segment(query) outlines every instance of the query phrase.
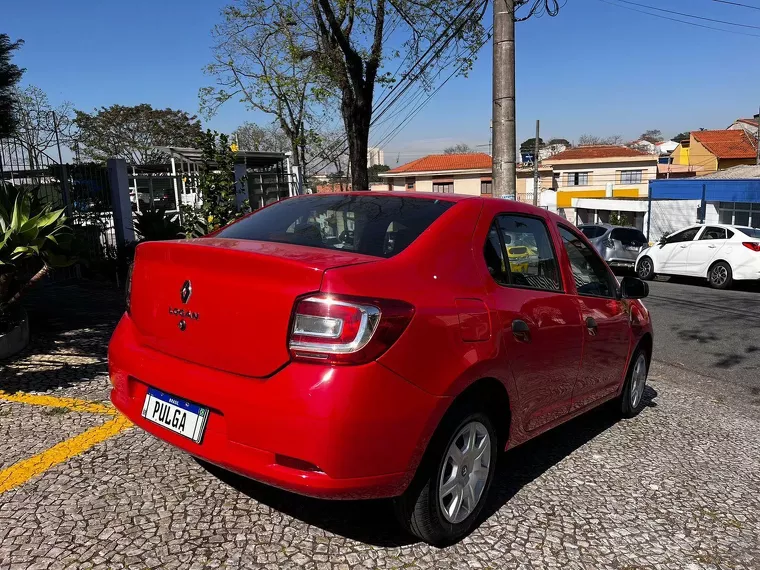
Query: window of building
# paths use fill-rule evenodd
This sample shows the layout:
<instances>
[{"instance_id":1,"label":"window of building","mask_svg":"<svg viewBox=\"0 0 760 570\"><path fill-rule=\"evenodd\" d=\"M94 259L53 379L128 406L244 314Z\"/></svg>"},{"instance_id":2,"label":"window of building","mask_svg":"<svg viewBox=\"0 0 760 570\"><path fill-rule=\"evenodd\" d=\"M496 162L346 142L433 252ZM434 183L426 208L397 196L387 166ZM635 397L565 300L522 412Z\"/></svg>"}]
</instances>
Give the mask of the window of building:
<instances>
[{"instance_id":1,"label":"window of building","mask_svg":"<svg viewBox=\"0 0 760 570\"><path fill-rule=\"evenodd\" d=\"M760 203L740 202L719 202L718 209L720 223L742 226L747 226L760 228Z\"/></svg>"},{"instance_id":2,"label":"window of building","mask_svg":"<svg viewBox=\"0 0 760 570\"><path fill-rule=\"evenodd\" d=\"M566 251L568 255L578 295L588 296L607 297L612 298L616 297L616 288L613 284L614 279L604 263L596 252L590 247L574 232L560 224L558 228Z\"/></svg>"},{"instance_id":3,"label":"window of building","mask_svg":"<svg viewBox=\"0 0 760 570\"><path fill-rule=\"evenodd\" d=\"M435 193L454 193L454 185L453 181L434 181L432 185L432 191Z\"/></svg>"},{"instance_id":4,"label":"window of building","mask_svg":"<svg viewBox=\"0 0 760 570\"><path fill-rule=\"evenodd\" d=\"M491 179L485 180L486 179L482 180L481 181L481 195L492 195L493 192L492 187L492 181Z\"/></svg>"},{"instance_id":5,"label":"window of building","mask_svg":"<svg viewBox=\"0 0 760 570\"><path fill-rule=\"evenodd\" d=\"M626 170L621 172L621 184L641 184L643 176L643 170Z\"/></svg>"},{"instance_id":6,"label":"window of building","mask_svg":"<svg viewBox=\"0 0 760 570\"><path fill-rule=\"evenodd\" d=\"M561 287L557 262L546 225L540 219L526 216L506 214L498 217L498 224L502 241L509 275L509 282L511 286L554 291L560 291Z\"/></svg>"},{"instance_id":7,"label":"window of building","mask_svg":"<svg viewBox=\"0 0 760 570\"><path fill-rule=\"evenodd\" d=\"M589 172L572 172L567 174L567 186L584 186L589 184Z\"/></svg>"},{"instance_id":8,"label":"window of building","mask_svg":"<svg viewBox=\"0 0 760 570\"><path fill-rule=\"evenodd\" d=\"M415 188L415 178L406 178L405 183L406 189L409 190L414 190Z\"/></svg>"}]
</instances>

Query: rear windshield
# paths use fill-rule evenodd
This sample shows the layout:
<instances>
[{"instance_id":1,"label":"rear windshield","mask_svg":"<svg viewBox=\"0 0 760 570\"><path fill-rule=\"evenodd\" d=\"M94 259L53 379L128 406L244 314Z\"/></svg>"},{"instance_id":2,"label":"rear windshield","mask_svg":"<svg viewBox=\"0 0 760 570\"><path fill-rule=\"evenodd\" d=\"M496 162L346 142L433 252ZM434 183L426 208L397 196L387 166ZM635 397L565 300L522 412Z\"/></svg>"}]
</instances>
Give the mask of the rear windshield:
<instances>
[{"instance_id":1,"label":"rear windshield","mask_svg":"<svg viewBox=\"0 0 760 570\"><path fill-rule=\"evenodd\" d=\"M611 235L611 239L620 241L625 244L638 244L638 245L646 243L646 238L642 232L633 228L617 228L612 230Z\"/></svg>"},{"instance_id":2,"label":"rear windshield","mask_svg":"<svg viewBox=\"0 0 760 570\"><path fill-rule=\"evenodd\" d=\"M601 236L607 231L606 228L599 226L582 226L579 228L583 234L589 239L593 239Z\"/></svg>"},{"instance_id":3,"label":"rear windshield","mask_svg":"<svg viewBox=\"0 0 760 570\"><path fill-rule=\"evenodd\" d=\"M317 195L288 199L263 209L221 231L216 237L286 243L328 249L342 250L386 258L403 251L443 213L452 206L454 202L409 197L337 195Z\"/></svg>"},{"instance_id":4,"label":"rear windshield","mask_svg":"<svg viewBox=\"0 0 760 570\"><path fill-rule=\"evenodd\" d=\"M747 235L751 237L758 238L760 238L760 229L756 228L744 227L737 227L736 229Z\"/></svg>"}]
</instances>

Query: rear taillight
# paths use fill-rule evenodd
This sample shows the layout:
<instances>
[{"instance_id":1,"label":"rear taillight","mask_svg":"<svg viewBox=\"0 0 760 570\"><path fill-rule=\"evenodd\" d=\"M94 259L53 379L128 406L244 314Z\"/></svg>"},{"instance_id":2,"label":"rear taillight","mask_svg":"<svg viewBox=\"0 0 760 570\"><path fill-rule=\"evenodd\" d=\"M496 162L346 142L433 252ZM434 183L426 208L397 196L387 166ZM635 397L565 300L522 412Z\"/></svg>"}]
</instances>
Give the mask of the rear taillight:
<instances>
[{"instance_id":1,"label":"rear taillight","mask_svg":"<svg viewBox=\"0 0 760 570\"><path fill-rule=\"evenodd\" d=\"M753 251L758 252L760 252L760 242L742 242L742 245Z\"/></svg>"},{"instance_id":2,"label":"rear taillight","mask_svg":"<svg viewBox=\"0 0 760 570\"><path fill-rule=\"evenodd\" d=\"M300 299L296 304L292 321L289 348L293 359L325 362L333 364L360 364L372 361L382 354L400 337L414 314L414 307L407 303L393 300L324 295L317 295Z\"/></svg>"}]
</instances>

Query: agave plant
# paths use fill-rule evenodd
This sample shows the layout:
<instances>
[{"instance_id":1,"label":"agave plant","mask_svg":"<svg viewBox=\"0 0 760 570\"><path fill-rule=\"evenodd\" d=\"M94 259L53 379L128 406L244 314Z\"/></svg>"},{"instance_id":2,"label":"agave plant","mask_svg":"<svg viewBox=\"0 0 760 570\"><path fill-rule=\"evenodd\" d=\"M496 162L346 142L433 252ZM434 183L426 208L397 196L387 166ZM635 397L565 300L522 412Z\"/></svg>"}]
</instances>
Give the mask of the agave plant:
<instances>
[{"instance_id":1,"label":"agave plant","mask_svg":"<svg viewBox=\"0 0 760 570\"><path fill-rule=\"evenodd\" d=\"M26 290L45 276L51 268L73 264L73 259L70 254L71 231L66 224L63 209L55 209L49 204L44 204L37 195L36 189L20 188L0 183L0 321L6 319L14 305L18 302Z\"/></svg>"},{"instance_id":2,"label":"agave plant","mask_svg":"<svg viewBox=\"0 0 760 570\"><path fill-rule=\"evenodd\" d=\"M168 216L165 209L156 209L154 210L144 210L135 216L134 230L142 240L149 241L158 241L179 239L184 229L177 219L178 215Z\"/></svg>"}]
</instances>

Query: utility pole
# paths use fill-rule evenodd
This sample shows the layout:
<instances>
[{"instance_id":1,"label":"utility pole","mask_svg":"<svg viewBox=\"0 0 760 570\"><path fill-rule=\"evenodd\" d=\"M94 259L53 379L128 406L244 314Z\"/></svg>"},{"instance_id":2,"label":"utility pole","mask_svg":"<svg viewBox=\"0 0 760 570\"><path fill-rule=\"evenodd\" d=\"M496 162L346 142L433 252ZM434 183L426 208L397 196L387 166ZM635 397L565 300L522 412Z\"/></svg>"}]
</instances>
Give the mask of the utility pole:
<instances>
[{"instance_id":1,"label":"utility pole","mask_svg":"<svg viewBox=\"0 0 760 570\"><path fill-rule=\"evenodd\" d=\"M536 120L535 144L534 148L533 167L533 205L538 206L539 178L539 139L540 121Z\"/></svg>"},{"instance_id":2,"label":"utility pole","mask_svg":"<svg viewBox=\"0 0 760 570\"><path fill-rule=\"evenodd\" d=\"M515 74L515 0L494 0L493 13L494 34L493 39L493 107L492 111L493 127L493 174L493 196L515 199L516 189L516 181Z\"/></svg>"}]
</instances>

